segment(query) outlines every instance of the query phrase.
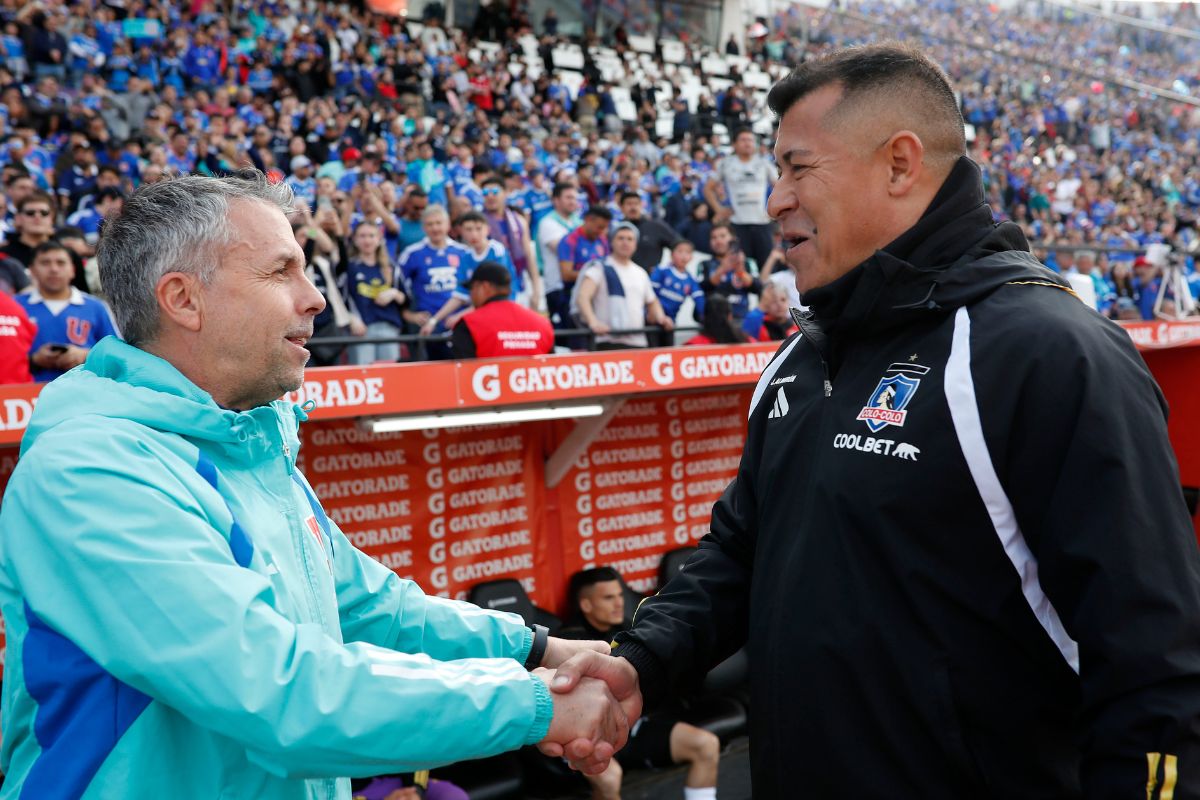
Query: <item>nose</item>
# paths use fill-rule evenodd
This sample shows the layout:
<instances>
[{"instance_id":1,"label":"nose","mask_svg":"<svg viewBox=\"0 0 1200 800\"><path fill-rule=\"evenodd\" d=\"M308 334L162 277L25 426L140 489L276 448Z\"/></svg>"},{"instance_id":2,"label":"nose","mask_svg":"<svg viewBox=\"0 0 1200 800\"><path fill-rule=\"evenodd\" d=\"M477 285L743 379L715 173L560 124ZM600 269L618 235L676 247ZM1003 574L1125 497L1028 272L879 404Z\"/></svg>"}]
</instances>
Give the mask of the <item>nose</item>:
<instances>
[{"instance_id":1,"label":"nose","mask_svg":"<svg viewBox=\"0 0 1200 800\"><path fill-rule=\"evenodd\" d=\"M304 273L303 278L303 285L299 300L299 305L304 315L314 317L325 309L327 302L324 297L311 280Z\"/></svg>"},{"instance_id":2,"label":"nose","mask_svg":"<svg viewBox=\"0 0 1200 800\"><path fill-rule=\"evenodd\" d=\"M769 194L767 202L767 214L776 221L789 211L795 208L796 202L795 193L780 180L775 183Z\"/></svg>"}]
</instances>

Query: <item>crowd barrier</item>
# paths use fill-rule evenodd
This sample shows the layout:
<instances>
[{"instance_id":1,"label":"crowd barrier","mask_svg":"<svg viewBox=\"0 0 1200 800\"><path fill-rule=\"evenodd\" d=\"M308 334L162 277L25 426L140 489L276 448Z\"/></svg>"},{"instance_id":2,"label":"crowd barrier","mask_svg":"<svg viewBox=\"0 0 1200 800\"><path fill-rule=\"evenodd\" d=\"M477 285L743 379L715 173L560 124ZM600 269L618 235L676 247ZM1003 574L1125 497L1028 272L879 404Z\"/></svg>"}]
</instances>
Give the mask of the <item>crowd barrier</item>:
<instances>
[{"instance_id":1,"label":"crowd barrier","mask_svg":"<svg viewBox=\"0 0 1200 800\"><path fill-rule=\"evenodd\" d=\"M301 466L329 513L358 547L431 593L462 599L480 581L511 577L521 581L536 605L561 612L566 579L576 570L600 564L614 565L640 592L654 591L662 554L694 543L707 532L712 504L736 472L752 387L777 346L766 344L636 350L520 358L311 369L291 401L316 403L309 421L301 426ZM1125 324L1172 405L1170 432L1185 486L1200 487L1200 345L1199 321ZM0 387L0 491L16 463L18 443L36 402L39 385Z\"/></svg>"}]
</instances>

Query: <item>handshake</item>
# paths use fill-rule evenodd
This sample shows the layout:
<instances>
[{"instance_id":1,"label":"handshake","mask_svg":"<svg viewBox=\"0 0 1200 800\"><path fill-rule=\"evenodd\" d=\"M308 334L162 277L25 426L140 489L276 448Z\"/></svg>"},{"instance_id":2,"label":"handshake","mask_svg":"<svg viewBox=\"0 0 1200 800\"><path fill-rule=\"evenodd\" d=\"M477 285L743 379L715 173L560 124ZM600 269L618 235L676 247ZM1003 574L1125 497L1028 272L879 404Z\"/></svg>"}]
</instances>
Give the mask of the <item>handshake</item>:
<instances>
[{"instance_id":1,"label":"handshake","mask_svg":"<svg viewBox=\"0 0 1200 800\"><path fill-rule=\"evenodd\" d=\"M537 746L547 756L565 758L572 768L590 775L599 774L606 769L614 753L626 744L631 727L641 715L642 699L636 671L627 660L612 656L608 645L602 642L579 642L550 638L542 667L533 671L535 678L543 680L550 689L554 704L553 717L547 735Z\"/></svg>"}]
</instances>

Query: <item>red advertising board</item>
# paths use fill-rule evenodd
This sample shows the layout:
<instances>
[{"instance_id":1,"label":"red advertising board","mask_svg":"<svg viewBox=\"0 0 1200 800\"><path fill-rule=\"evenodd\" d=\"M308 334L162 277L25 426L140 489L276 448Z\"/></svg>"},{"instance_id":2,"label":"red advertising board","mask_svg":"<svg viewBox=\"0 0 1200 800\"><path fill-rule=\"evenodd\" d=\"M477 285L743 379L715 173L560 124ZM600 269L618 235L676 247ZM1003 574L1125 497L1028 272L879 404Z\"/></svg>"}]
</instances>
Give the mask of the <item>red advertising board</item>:
<instances>
[{"instance_id":1,"label":"red advertising board","mask_svg":"<svg viewBox=\"0 0 1200 800\"><path fill-rule=\"evenodd\" d=\"M735 475L743 443L750 391L733 391L629 400L576 462L560 485L559 510L564 575L599 565L613 566L636 589L645 593L656 589L660 556L677 547L694 545L708 530L712 505Z\"/></svg>"},{"instance_id":2,"label":"red advertising board","mask_svg":"<svg viewBox=\"0 0 1200 800\"><path fill-rule=\"evenodd\" d=\"M301 467L329 515L356 546L403 576L417 581L427 592L462 599L472 585L490 579L516 577L537 602L553 603L557 587L544 577L547 569L542 509L545 505L544 462L541 455L544 425L508 425L372 435L352 421L311 422L302 427Z\"/></svg>"}]
</instances>

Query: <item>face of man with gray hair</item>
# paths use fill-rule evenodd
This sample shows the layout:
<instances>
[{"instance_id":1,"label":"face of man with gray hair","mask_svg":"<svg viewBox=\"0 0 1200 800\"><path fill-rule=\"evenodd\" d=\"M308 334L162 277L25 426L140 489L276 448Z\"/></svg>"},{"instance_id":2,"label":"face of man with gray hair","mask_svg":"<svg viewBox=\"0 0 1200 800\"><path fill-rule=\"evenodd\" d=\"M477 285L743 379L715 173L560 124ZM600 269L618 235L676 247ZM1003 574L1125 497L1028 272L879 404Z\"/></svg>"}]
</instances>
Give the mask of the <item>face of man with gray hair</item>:
<instances>
[{"instance_id":1,"label":"face of man with gray hair","mask_svg":"<svg viewBox=\"0 0 1200 800\"><path fill-rule=\"evenodd\" d=\"M325 306L325 299L305 275L305 260L284 211L291 198L255 181L231 183L232 191L209 182L219 179L191 177L167 181L138 192L107 228L99 252L102 274L127 342L167 360L224 408L243 410L266 404L301 386L309 353L305 346L312 334L314 318Z\"/></svg>"}]
</instances>

